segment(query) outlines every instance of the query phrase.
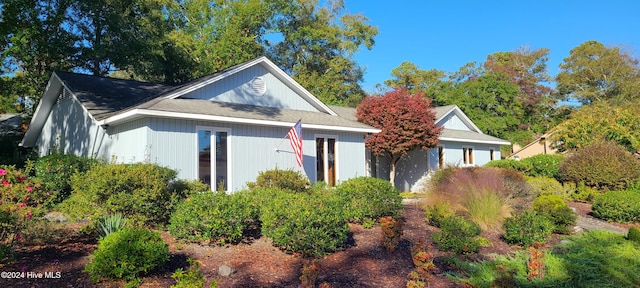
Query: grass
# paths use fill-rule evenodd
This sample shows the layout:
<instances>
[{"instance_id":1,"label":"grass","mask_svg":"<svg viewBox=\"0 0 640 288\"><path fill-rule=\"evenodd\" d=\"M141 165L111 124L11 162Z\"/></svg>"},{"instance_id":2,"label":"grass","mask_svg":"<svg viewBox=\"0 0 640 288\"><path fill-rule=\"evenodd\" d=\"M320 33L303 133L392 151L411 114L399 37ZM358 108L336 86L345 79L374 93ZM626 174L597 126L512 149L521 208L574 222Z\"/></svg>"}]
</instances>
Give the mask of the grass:
<instances>
[{"instance_id":1,"label":"grass","mask_svg":"<svg viewBox=\"0 0 640 288\"><path fill-rule=\"evenodd\" d=\"M455 281L470 284L476 287L490 287L505 284L509 286L526 287L640 287L640 245L626 239L621 235L601 230L595 230L575 236L566 237L567 242L556 246L553 250L547 252L543 259L545 270L542 279L527 280L527 263L529 256L526 251L520 251L511 256L507 255L496 255L494 261L470 262L464 262L460 261L455 264L462 272L449 276Z\"/></svg>"}]
</instances>

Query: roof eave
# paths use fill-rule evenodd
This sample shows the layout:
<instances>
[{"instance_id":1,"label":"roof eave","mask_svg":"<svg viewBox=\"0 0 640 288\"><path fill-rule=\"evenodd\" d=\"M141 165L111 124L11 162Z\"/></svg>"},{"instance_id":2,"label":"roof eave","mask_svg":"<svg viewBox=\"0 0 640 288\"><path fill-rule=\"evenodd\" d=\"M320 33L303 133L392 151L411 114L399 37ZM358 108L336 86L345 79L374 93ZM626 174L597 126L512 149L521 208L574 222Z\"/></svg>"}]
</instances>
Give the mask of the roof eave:
<instances>
[{"instance_id":1,"label":"roof eave","mask_svg":"<svg viewBox=\"0 0 640 288\"><path fill-rule=\"evenodd\" d=\"M457 138L443 137L439 137L439 140L442 141L458 142L471 143L485 144L500 145L510 145L512 144L508 141L502 140L481 140L475 139Z\"/></svg>"},{"instance_id":2,"label":"roof eave","mask_svg":"<svg viewBox=\"0 0 640 288\"><path fill-rule=\"evenodd\" d=\"M97 122L97 124L101 126L106 125L116 125L144 117L155 117L179 119L214 121L230 123L273 126L280 127L292 127L296 122L288 122L243 118L223 116L197 114L177 112L163 111L144 109L134 109L129 111L128 111ZM365 128L351 127L311 124L303 122L303 128L323 130L336 131L367 133L378 133L382 131L374 128Z\"/></svg>"}]
</instances>

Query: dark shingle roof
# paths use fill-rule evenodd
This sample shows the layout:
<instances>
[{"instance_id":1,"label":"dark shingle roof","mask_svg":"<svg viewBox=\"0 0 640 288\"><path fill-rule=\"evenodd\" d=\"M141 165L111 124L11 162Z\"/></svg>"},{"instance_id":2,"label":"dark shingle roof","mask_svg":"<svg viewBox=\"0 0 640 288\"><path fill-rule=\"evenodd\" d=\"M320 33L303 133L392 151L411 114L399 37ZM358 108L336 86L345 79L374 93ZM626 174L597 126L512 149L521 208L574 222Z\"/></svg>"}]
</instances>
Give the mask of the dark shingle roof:
<instances>
[{"instance_id":1,"label":"dark shingle roof","mask_svg":"<svg viewBox=\"0 0 640 288\"><path fill-rule=\"evenodd\" d=\"M122 111L158 97L165 92L175 88L168 85L120 79L65 72L55 72L64 84L75 96L96 120L102 120L118 113Z\"/></svg>"}]
</instances>

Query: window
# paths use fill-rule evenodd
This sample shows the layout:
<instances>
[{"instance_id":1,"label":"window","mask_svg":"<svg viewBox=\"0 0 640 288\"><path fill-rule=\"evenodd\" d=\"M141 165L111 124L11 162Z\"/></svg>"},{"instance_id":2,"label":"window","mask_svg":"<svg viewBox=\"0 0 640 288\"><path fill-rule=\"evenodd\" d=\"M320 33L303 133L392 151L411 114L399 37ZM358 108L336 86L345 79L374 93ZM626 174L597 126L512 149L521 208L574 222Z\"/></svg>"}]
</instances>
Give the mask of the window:
<instances>
[{"instance_id":1,"label":"window","mask_svg":"<svg viewBox=\"0 0 640 288\"><path fill-rule=\"evenodd\" d=\"M496 160L495 159L495 157L494 148L490 148L489 150L490 154L490 161Z\"/></svg>"},{"instance_id":2,"label":"window","mask_svg":"<svg viewBox=\"0 0 640 288\"><path fill-rule=\"evenodd\" d=\"M466 165L474 165L473 148L471 147L463 147L463 164Z\"/></svg>"},{"instance_id":3,"label":"window","mask_svg":"<svg viewBox=\"0 0 640 288\"><path fill-rule=\"evenodd\" d=\"M198 160L198 178L204 183L210 186L212 191L217 191L219 187L225 191L229 188L229 164L228 160L229 150L229 129L207 128L197 128Z\"/></svg>"},{"instance_id":4,"label":"window","mask_svg":"<svg viewBox=\"0 0 640 288\"><path fill-rule=\"evenodd\" d=\"M335 136L316 136L316 176L317 174L316 181L318 182L322 181L331 187L336 185L337 166L336 145L337 141Z\"/></svg>"}]
</instances>

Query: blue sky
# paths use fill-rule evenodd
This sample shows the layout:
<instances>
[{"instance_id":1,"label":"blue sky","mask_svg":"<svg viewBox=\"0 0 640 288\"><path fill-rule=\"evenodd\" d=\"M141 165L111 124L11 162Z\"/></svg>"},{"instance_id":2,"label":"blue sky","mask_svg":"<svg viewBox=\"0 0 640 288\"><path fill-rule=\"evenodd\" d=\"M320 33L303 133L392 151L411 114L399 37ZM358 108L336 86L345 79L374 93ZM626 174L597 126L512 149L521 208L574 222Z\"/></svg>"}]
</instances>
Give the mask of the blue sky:
<instances>
[{"instance_id":1,"label":"blue sky","mask_svg":"<svg viewBox=\"0 0 640 288\"><path fill-rule=\"evenodd\" d=\"M572 49L588 40L596 40L608 46L620 46L638 59L640 45L640 1L628 0L595 1L591 0L498 1L494 0L474 1L461 0L457 1L405 0L387 1L345 0L345 5L348 13L361 13L369 18L371 24L380 30L372 50L363 49L355 55L355 60L366 69L363 86L366 92L375 92L375 84L391 78L390 71L404 61L412 62L424 70L435 69L454 72L469 61L483 62L489 54L502 51L513 51L522 46L532 49L550 48L548 71L551 76L557 75L559 65Z\"/></svg>"}]
</instances>

